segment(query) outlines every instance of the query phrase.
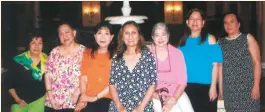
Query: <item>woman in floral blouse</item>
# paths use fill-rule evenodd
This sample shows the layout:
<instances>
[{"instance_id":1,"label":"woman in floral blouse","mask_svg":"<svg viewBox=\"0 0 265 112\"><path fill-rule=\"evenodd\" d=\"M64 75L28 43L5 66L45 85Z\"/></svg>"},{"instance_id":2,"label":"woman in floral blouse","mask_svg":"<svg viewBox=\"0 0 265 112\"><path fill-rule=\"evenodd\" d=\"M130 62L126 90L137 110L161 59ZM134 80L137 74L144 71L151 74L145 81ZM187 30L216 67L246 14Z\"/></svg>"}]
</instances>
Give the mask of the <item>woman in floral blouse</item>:
<instances>
[{"instance_id":1,"label":"woman in floral blouse","mask_svg":"<svg viewBox=\"0 0 265 112\"><path fill-rule=\"evenodd\" d=\"M82 55L85 49L85 46L79 44L75 41L76 37L76 30L75 30L68 24L61 24L58 29L58 33L61 44L61 45L53 49L48 58L48 60L46 66L46 71L45 80L47 95L45 102L45 112L63 111L64 112L73 112L77 100L80 93L79 88L80 65L82 59Z\"/></svg>"},{"instance_id":2,"label":"woman in floral blouse","mask_svg":"<svg viewBox=\"0 0 265 112\"><path fill-rule=\"evenodd\" d=\"M112 59L112 63L110 77L110 92L112 96L113 100L110 105L109 112L153 112L152 102L150 100L155 90L155 85L157 80L156 67L153 55L144 44L144 39L141 33L140 34L140 29L138 25L133 21L127 21L122 27L120 31L118 36L119 42L117 53L117 55Z\"/></svg>"}]
</instances>

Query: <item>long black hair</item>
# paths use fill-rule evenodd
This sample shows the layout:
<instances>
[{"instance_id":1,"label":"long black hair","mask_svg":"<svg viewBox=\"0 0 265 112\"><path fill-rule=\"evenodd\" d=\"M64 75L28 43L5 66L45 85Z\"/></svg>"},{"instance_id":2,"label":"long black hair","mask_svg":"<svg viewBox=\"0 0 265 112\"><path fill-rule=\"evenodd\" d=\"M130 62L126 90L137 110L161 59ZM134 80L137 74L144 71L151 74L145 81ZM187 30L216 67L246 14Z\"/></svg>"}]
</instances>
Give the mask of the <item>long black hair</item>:
<instances>
[{"instance_id":1,"label":"long black hair","mask_svg":"<svg viewBox=\"0 0 265 112\"><path fill-rule=\"evenodd\" d=\"M114 35L114 33L112 29L112 25L107 21L103 21L99 23L98 23L94 30L94 34L93 36L102 28L104 27L105 28L109 29L111 35ZM110 60L113 56L116 49L116 46L114 40L115 40L114 37L113 38L108 46L108 51L110 55L109 54L110 58L109 56ZM96 38L92 38L91 49L91 58L95 58L94 55L95 57L95 53L99 48L99 46L95 39Z\"/></svg>"},{"instance_id":2,"label":"long black hair","mask_svg":"<svg viewBox=\"0 0 265 112\"><path fill-rule=\"evenodd\" d=\"M190 28L186 25L185 24L184 33L179 42L179 46L184 46L188 37L191 33L191 32ZM203 21L205 21L205 13L201 10L197 8L193 9L191 9L188 13L185 19L186 20L185 22L188 20L193 12L199 12L201 16ZM202 26L201 34L199 35L201 35L201 39L200 44L203 44L206 40L208 32L207 31L205 27L205 23L203 28Z\"/></svg>"}]
</instances>

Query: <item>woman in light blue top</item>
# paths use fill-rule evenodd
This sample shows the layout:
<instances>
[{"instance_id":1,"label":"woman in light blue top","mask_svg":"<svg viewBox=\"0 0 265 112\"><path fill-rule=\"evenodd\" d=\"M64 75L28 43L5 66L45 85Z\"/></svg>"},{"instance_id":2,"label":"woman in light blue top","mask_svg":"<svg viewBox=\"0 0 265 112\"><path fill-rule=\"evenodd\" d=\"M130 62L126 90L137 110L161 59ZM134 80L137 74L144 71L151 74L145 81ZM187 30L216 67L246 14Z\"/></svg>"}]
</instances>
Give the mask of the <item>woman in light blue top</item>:
<instances>
[{"instance_id":1,"label":"woman in light blue top","mask_svg":"<svg viewBox=\"0 0 265 112\"><path fill-rule=\"evenodd\" d=\"M222 56L222 52L220 46L216 42L216 38L212 35L207 33L204 27L205 22L205 18L204 14L201 10L197 9L192 9L188 14L186 18L186 23L187 25L184 34L179 43L179 47L183 54L185 59L187 71L188 84L185 90L189 97L195 112L217 112L217 91L216 87L217 79L217 72L218 74L217 64L223 62Z\"/></svg>"}]
</instances>

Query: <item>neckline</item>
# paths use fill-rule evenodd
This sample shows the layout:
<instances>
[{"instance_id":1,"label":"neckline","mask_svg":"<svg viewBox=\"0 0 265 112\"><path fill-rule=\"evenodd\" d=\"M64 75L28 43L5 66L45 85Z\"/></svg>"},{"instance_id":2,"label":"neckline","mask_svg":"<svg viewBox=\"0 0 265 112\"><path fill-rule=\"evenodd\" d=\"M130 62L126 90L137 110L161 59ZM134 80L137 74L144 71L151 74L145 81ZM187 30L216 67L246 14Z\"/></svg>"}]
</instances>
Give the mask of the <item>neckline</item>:
<instances>
[{"instance_id":1,"label":"neckline","mask_svg":"<svg viewBox=\"0 0 265 112\"><path fill-rule=\"evenodd\" d=\"M231 38L225 37L227 40L234 40L238 38L242 33L240 33L236 36Z\"/></svg>"},{"instance_id":2,"label":"neckline","mask_svg":"<svg viewBox=\"0 0 265 112\"><path fill-rule=\"evenodd\" d=\"M130 73L134 73L133 72L138 65L141 61L143 57L144 53L143 55L143 51L141 51L140 57L137 61L135 66L130 70L129 67L124 58L122 58L123 61L125 66Z\"/></svg>"},{"instance_id":3,"label":"neckline","mask_svg":"<svg viewBox=\"0 0 265 112\"><path fill-rule=\"evenodd\" d=\"M77 56L75 55L79 55L80 50L82 49L82 45L79 44L79 45L73 55L64 55L60 52L60 48L58 46L58 49L57 49L60 56L66 58L71 58Z\"/></svg>"},{"instance_id":4,"label":"neckline","mask_svg":"<svg viewBox=\"0 0 265 112\"><path fill-rule=\"evenodd\" d=\"M195 39L201 38L201 36L191 37L193 36L188 36L188 38Z\"/></svg>"}]
</instances>

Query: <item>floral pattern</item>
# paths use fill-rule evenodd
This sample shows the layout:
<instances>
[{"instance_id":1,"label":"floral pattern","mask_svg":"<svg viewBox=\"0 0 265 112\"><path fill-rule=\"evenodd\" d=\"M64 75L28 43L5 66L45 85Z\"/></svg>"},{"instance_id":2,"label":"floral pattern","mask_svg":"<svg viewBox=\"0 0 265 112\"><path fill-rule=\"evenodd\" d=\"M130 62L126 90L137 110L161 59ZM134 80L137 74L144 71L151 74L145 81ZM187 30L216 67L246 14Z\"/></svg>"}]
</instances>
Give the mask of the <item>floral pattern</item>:
<instances>
[{"instance_id":1,"label":"floral pattern","mask_svg":"<svg viewBox=\"0 0 265 112\"><path fill-rule=\"evenodd\" d=\"M69 57L61 55L59 51L59 47L54 48L51 53L48 59L45 72L50 75L49 77L51 82L52 96L55 100L55 101L61 105L60 109L73 108L75 107L75 104L72 103L71 98L72 94L79 85L80 68L83 53L85 49L85 46L81 45L80 44L80 48L74 56ZM48 97L46 97L45 104L45 106L52 107L50 101Z\"/></svg>"}]
</instances>

